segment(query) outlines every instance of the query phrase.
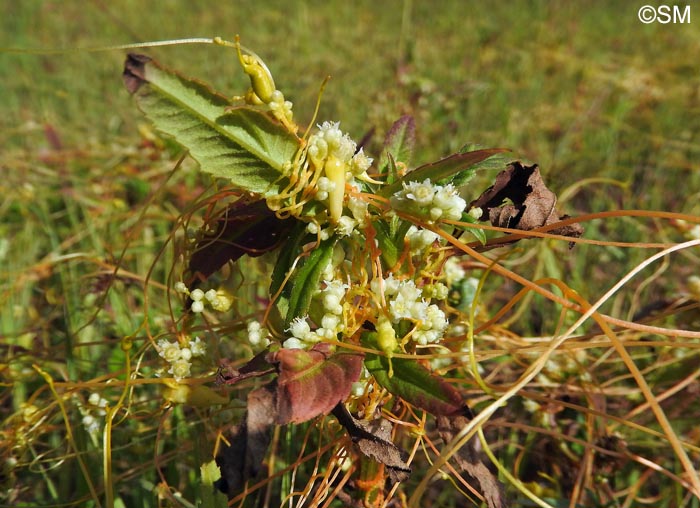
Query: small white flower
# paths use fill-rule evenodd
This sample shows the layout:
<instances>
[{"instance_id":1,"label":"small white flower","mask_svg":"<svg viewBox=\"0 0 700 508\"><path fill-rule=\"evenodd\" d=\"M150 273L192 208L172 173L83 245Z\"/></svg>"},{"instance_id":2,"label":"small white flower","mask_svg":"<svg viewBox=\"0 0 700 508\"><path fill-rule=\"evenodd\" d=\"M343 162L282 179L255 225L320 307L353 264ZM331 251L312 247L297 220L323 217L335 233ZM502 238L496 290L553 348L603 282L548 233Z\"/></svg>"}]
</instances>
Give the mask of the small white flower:
<instances>
[{"instance_id":1,"label":"small white flower","mask_svg":"<svg viewBox=\"0 0 700 508\"><path fill-rule=\"evenodd\" d=\"M107 403L107 400L102 397L99 393L95 392L91 393L88 399L88 403L93 406L97 407L102 408L106 407Z\"/></svg>"},{"instance_id":2,"label":"small white flower","mask_svg":"<svg viewBox=\"0 0 700 508\"><path fill-rule=\"evenodd\" d=\"M204 310L204 304L203 302L199 300L195 300L191 305L191 311L194 313L202 313Z\"/></svg>"},{"instance_id":3,"label":"small white flower","mask_svg":"<svg viewBox=\"0 0 700 508\"><path fill-rule=\"evenodd\" d=\"M186 294L188 293L188 289L186 285L181 281L179 281L175 283L174 287L175 291L182 294Z\"/></svg>"},{"instance_id":4,"label":"small white flower","mask_svg":"<svg viewBox=\"0 0 700 508\"><path fill-rule=\"evenodd\" d=\"M220 312L225 312L229 310L233 303L233 299L232 295L225 290L221 289L215 292L215 296L210 302L213 309Z\"/></svg>"},{"instance_id":5,"label":"small white flower","mask_svg":"<svg viewBox=\"0 0 700 508\"><path fill-rule=\"evenodd\" d=\"M100 429L100 424L98 420L93 416L87 413L82 419L83 425L88 433L89 434L96 434Z\"/></svg>"},{"instance_id":6,"label":"small white flower","mask_svg":"<svg viewBox=\"0 0 700 508\"><path fill-rule=\"evenodd\" d=\"M172 374L175 379L179 380L190 376L191 370L191 365L189 361L181 359L172 363L168 373Z\"/></svg>"},{"instance_id":7,"label":"small white flower","mask_svg":"<svg viewBox=\"0 0 700 508\"><path fill-rule=\"evenodd\" d=\"M421 345L425 346L425 345L438 342L441 336L437 331L433 330L417 330L412 336L414 341Z\"/></svg>"},{"instance_id":8,"label":"small white flower","mask_svg":"<svg viewBox=\"0 0 700 508\"><path fill-rule=\"evenodd\" d=\"M365 390L367 386L367 382L365 381L357 381L352 384L351 393L353 396L357 397L361 397L365 392Z\"/></svg>"},{"instance_id":9,"label":"small white flower","mask_svg":"<svg viewBox=\"0 0 700 508\"><path fill-rule=\"evenodd\" d=\"M447 327L448 323L445 313L436 305L432 304L427 307L426 312L427 316L427 320L430 324L430 328L437 331L442 334Z\"/></svg>"},{"instance_id":10,"label":"small white flower","mask_svg":"<svg viewBox=\"0 0 700 508\"><path fill-rule=\"evenodd\" d=\"M339 316L332 314L325 314L322 318L321 325L323 328L334 331L337 331L339 327L341 322Z\"/></svg>"},{"instance_id":11,"label":"small white flower","mask_svg":"<svg viewBox=\"0 0 700 508\"><path fill-rule=\"evenodd\" d=\"M193 356L192 352L190 348L185 347L180 350L181 356L182 359L187 361L191 360L192 356Z\"/></svg>"},{"instance_id":12,"label":"small white flower","mask_svg":"<svg viewBox=\"0 0 700 508\"><path fill-rule=\"evenodd\" d=\"M252 346L257 347L261 346L266 348L269 344L269 332L266 328L262 327L260 323L254 320L247 323L248 340Z\"/></svg>"},{"instance_id":13,"label":"small white flower","mask_svg":"<svg viewBox=\"0 0 700 508\"><path fill-rule=\"evenodd\" d=\"M438 220L442 217L443 213L443 209L438 207L432 207L429 212L429 216L432 222L433 221L434 222Z\"/></svg>"},{"instance_id":14,"label":"small white flower","mask_svg":"<svg viewBox=\"0 0 700 508\"><path fill-rule=\"evenodd\" d=\"M353 216L353 217L357 222L359 226L363 226L365 222L367 216L368 208L369 203L361 199L351 196L350 195L347 205Z\"/></svg>"},{"instance_id":15,"label":"small white flower","mask_svg":"<svg viewBox=\"0 0 700 508\"><path fill-rule=\"evenodd\" d=\"M350 217L346 216L341 216L336 227L337 232L341 236L350 236L355 229L357 225L357 221Z\"/></svg>"},{"instance_id":16,"label":"small white flower","mask_svg":"<svg viewBox=\"0 0 700 508\"><path fill-rule=\"evenodd\" d=\"M428 304L424 299L419 301L415 301L408 305L410 316L410 318L417 321L422 322L428 319L427 309L429 308Z\"/></svg>"},{"instance_id":17,"label":"small white flower","mask_svg":"<svg viewBox=\"0 0 700 508\"><path fill-rule=\"evenodd\" d=\"M171 363L179 359L181 355L180 345L177 341L173 343L170 342L166 339L162 339L158 341L159 355L163 358L168 362Z\"/></svg>"},{"instance_id":18,"label":"small white flower","mask_svg":"<svg viewBox=\"0 0 700 508\"><path fill-rule=\"evenodd\" d=\"M345 293L349 286L338 280L328 280L324 281L326 286L324 290L324 294L331 294L336 296L340 301L345 295Z\"/></svg>"},{"instance_id":19,"label":"small white flower","mask_svg":"<svg viewBox=\"0 0 700 508\"><path fill-rule=\"evenodd\" d=\"M317 167L322 167L325 160L328 156L328 143L319 135L312 135L309 141L309 146L307 153L312 163Z\"/></svg>"},{"instance_id":20,"label":"small white flower","mask_svg":"<svg viewBox=\"0 0 700 508\"><path fill-rule=\"evenodd\" d=\"M363 148L359 148L361 149L352 157L350 166L350 170L353 175L356 176L362 175L364 173L369 169L374 159L367 157L364 153Z\"/></svg>"},{"instance_id":21,"label":"small white flower","mask_svg":"<svg viewBox=\"0 0 700 508\"><path fill-rule=\"evenodd\" d=\"M204 297L204 293L201 289L197 288L190 293L190 298L195 301L201 301Z\"/></svg>"},{"instance_id":22,"label":"small white flower","mask_svg":"<svg viewBox=\"0 0 700 508\"><path fill-rule=\"evenodd\" d=\"M340 306L340 298L335 294L330 292L326 292L323 297L323 304L324 310L332 312ZM342 307L341 310L342 312Z\"/></svg>"},{"instance_id":23,"label":"small white flower","mask_svg":"<svg viewBox=\"0 0 700 508\"><path fill-rule=\"evenodd\" d=\"M422 297L422 292L420 288L416 287L414 280L404 280L399 283L398 288L398 294L402 296L405 300L409 301L413 301L418 300Z\"/></svg>"},{"instance_id":24,"label":"small white flower","mask_svg":"<svg viewBox=\"0 0 700 508\"><path fill-rule=\"evenodd\" d=\"M305 317L298 317L291 321L288 331L292 334L292 336L301 340L307 340L311 332L309 323Z\"/></svg>"},{"instance_id":25,"label":"small white flower","mask_svg":"<svg viewBox=\"0 0 700 508\"><path fill-rule=\"evenodd\" d=\"M189 347L192 353L192 356L197 357L202 356L206 354L206 343L197 336L194 340L190 341Z\"/></svg>"},{"instance_id":26,"label":"small white flower","mask_svg":"<svg viewBox=\"0 0 700 508\"><path fill-rule=\"evenodd\" d=\"M383 280L377 279L373 279L370 284L370 288L378 297L381 293L381 288L383 288L383 292L385 296L389 297L394 295L398 292L401 282L400 280L394 279L393 274L389 274L389 276Z\"/></svg>"},{"instance_id":27,"label":"small white flower","mask_svg":"<svg viewBox=\"0 0 700 508\"><path fill-rule=\"evenodd\" d=\"M210 289L204 293L204 298L210 302L211 303L213 303L217 298L217 291L214 289Z\"/></svg>"},{"instance_id":28,"label":"small white flower","mask_svg":"<svg viewBox=\"0 0 700 508\"><path fill-rule=\"evenodd\" d=\"M416 227L412 225L407 233L407 235L412 253L420 253L426 248L430 246L439 238L438 234L432 231Z\"/></svg>"},{"instance_id":29,"label":"small white flower","mask_svg":"<svg viewBox=\"0 0 700 508\"><path fill-rule=\"evenodd\" d=\"M283 342L282 347L288 349L304 349L308 346L302 342L302 341L295 337L292 337L287 339Z\"/></svg>"},{"instance_id":30,"label":"small white flower","mask_svg":"<svg viewBox=\"0 0 700 508\"><path fill-rule=\"evenodd\" d=\"M450 286L466 277L466 271L462 267L458 258L456 257L452 257L447 260L443 268L443 272L447 285Z\"/></svg>"},{"instance_id":31,"label":"small white flower","mask_svg":"<svg viewBox=\"0 0 700 508\"><path fill-rule=\"evenodd\" d=\"M483 209L479 207L472 207L468 212L469 215L476 220L479 220L483 215Z\"/></svg>"},{"instance_id":32,"label":"small white flower","mask_svg":"<svg viewBox=\"0 0 700 508\"><path fill-rule=\"evenodd\" d=\"M415 302L409 300L407 301L403 296L399 294L394 299L389 302L389 307L393 322L396 322L402 319L409 319L412 317L411 308L411 304Z\"/></svg>"},{"instance_id":33,"label":"small white flower","mask_svg":"<svg viewBox=\"0 0 700 508\"><path fill-rule=\"evenodd\" d=\"M404 189L403 193L406 198L415 202L420 207L428 206L433 202L433 198L435 194L435 188L428 178L422 183L413 181L406 184L404 182Z\"/></svg>"}]
</instances>

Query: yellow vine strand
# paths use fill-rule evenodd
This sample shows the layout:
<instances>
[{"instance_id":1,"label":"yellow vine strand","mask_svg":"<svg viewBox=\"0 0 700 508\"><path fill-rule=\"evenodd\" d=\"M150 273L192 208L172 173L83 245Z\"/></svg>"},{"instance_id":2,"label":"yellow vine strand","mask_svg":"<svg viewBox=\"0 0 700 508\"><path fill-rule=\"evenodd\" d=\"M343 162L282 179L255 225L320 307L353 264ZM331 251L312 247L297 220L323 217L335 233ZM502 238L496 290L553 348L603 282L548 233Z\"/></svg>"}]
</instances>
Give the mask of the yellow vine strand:
<instances>
[{"instance_id":1,"label":"yellow vine strand","mask_svg":"<svg viewBox=\"0 0 700 508\"><path fill-rule=\"evenodd\" d=\"M485 453L501 474L514 486L529 499L542 508L555 508L532 492L532 491L517 478L511 474L509 470L499 461L490 448L481 427L477 428L477 435Z\"/></svg>"},{"instance_id":2,"label":"yellow vine strand","mask_svg":"<svg viewBox=\"0 0 700 508\"><path fill-rule=\"evenodd\" d=\"M125 377L122 392L116 404L112 407L106 406L105 425L103 433L103 473L105 488L105 502L106 508L114 508L114 497L112 472L111 449L111 442L113 423L114 418L117 413L122 407L130 387L131 366L130 351L133 344L132 337L124 337L121 342L121 348L125 355Z\"/></svg>"},{"instance_id":3,"label":"yellow vine strand","mask_svg":"<svg viewBox=\"0 0 700 508\"><path fill-rule=\"evenodd\" d=\"M527 368L521 379L477 415L446 445L445 450L426 473L409 500L409 507L418 508L422 497L432 478L447 461L462 447L468 442L478 430L504 403L515 395L539 374L553 352L574 333L576 329L591 317L599 323L604 331L610 332L609 337L614 335L613 343L638 383L657 419L689 478L692 487L691 492L700 497L700 481L698 474L660 406L653 396L649 387L624 347L597 311L609 298L624 286L628 281L653 262L674 252L700 245L699 239L678 244L659 252L648 258L629 272L583 313L579 319L574 323L560 336L553 339L549 346L537 360Z\"/></svg>"},{"instance_id":4,"label":"yellow vine strand","mask_svg":"<svg viewBox=\"0 0 700 508\"><path fill-rule=\"evenodd\" d=\"M101 508L97 492L92 482L87 465L83 460L76 444L67 411L62 399L57 392L55 386L54 381L50 374L36 364L31 365L41 376L46 382L58 405L63 418L66 429L67 439L70 445L74 449L76 459L82 472L88 488L97 507Z\"/></svg>"}]
</instances>

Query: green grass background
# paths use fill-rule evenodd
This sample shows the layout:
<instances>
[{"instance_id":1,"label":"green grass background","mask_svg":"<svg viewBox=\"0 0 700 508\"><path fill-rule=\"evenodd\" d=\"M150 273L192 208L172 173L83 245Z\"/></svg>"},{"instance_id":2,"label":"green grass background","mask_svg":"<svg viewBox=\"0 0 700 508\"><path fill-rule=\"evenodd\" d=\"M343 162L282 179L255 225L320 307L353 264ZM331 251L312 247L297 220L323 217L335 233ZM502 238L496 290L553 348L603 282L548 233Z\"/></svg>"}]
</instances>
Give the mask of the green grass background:
<instances>
[{"instance_id":1,"label":"green grass background","mask_svg":"<svg viewBox=\"0 0 700 508\"><path fill-rule=\"evenodd\" d=\"M138 330L144 315L144 293L137 280L149 271L175 220L206 182L189 163L169 181L157 204L140 217L145 202L163 183L176 158L176 147L152 159L140 149L139 126L146 124L120 82L125 50L91 52L78 49L176 38L221 36L231 41L236 34L265 60L302 123L310 121L320 85L326 75L333 76L323 95L318 121L335 120L356 139L375 127L378 141L396 118L409 112L418 124L416 165L450 154L467 142L510 148L517 158L539 163L549 187L566 199L560 207L570 215L621 209L662 210L698 215L700 136L700 5L691 1L691 24L642 24L636 17L642 1L509 2L429 1L202 1L25 1L0 4L0 245L0 336L4 344L2 409L5 437L18 428L14 417L44 384L30 367L35 362L62 379L91 380L123 367L117 340ZM647 254L643 251L580 246L572 251L531 246L544 252L523 274L559 276L586 297L594 299ZM185 45L142 50L168 66L209 82L217 89L233 96L248 87L232 51L215 46ZM640 294L627 293L607 307L624 316L646 303L686 291L686 278L697 271L697 257L684 255ZM663 222L624 219L586 224L588 238L633 241L680 241L683 235ZM77 480L62 477L51 488L45 472L40 494L44 502L80 499L69 492ZM124 274L103 302L99 285L130 243L121 264ZM172 260L167 252L154 270L154 280L164 283ZM167 310L163 292L153 291L151 308ZM488 185L492 174L474 181L474 197ZM539 328L520 323L523 333ZM3 449L4 460L19 452ZM45 449L60 449L58 439ZM96 301L102 313L93 319ZM553 324L558 315L544 317Z\"/></svg>"}]
</instances>

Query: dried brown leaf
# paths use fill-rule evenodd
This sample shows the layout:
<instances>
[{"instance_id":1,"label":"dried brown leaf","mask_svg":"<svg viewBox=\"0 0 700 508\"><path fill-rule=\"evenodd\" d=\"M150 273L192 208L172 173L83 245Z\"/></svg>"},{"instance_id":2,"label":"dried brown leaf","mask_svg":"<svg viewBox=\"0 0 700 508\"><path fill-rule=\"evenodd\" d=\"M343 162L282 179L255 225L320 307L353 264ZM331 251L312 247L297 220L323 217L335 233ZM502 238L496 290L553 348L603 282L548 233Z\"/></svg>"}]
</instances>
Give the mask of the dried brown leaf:
<instances>
[{"instance_id":1,"label":"dried brown leaf","mask_svg":"<svg viewBox=\"0 0 700 508\"><path fill-rule=\"evenodd\" d=\"M556 209L557 197L544 183L537 165L524 166L521 162L517 161L510 164L507 169L499 173L495 179L495 183L470 204L471 207L480 207L483 211L482 220L490 220L493 226L523 230L530 230L555 223L567 218L567 216L558 216ZM574 237L580 237L583 233L583 228L576 223L559 228L550 230L551 233Z\"/></svg>"},{"instance_id":2,"label":"dried brown leaf","mask_svg":"<svg viewBox=\"0 0 700 508\"><path fill-rule=\"evenodd\" d=\"M465 446L461 447L453 457L460 469L470 477L478 486L478 490L482 493L487 504L488 508L507 508L507 502L501 485L493 474L482 461L475 447L475 441L471 440ZM466 415L449 416L437 416L438 433L445 443L451 442L458 433L471 420L471 415Z\"/></svg>"},{"instance_id":3,"label":"dried brown leaf","mask_svg":"<svg viewBox=\"0 0 700 508\"><path fill-rule=\"evenodd\" d=\"M406 481L412 471L406 462L406 454L391 442L391 436L392 426L390 422L382 418L369 421L355 419L341 402L332 410L341 425L345 428L359 452L377 462L385 465L390 478L394 482Z\"/></svg>"}]
</instances>

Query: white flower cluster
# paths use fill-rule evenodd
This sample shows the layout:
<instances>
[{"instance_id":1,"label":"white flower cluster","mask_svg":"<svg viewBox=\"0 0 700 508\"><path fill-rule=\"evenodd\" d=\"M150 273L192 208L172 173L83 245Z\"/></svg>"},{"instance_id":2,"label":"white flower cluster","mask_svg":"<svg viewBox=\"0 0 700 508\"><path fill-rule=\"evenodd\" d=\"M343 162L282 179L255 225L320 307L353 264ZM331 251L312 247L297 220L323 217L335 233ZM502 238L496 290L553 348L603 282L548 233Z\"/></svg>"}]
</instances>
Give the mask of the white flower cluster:
<instances>
[{"instance_id":1,"label":"white flower cluster","mask_svg":"<svg viewBox=\"0 0 700 508\"><path fill-rule=\"evenodd\" d=\"M98 393L95 392L90 394L87 406L80 406L80 411L82 415L82 422L87 432L92 439L96 439L100 430L100 420L95 415L102 417L106 415L106 409L108 401Z\"/></svg>"},{"instance_id":2,"label":"white flower cluster","mask_svg":"<svg viewBox=\"0 0 700 508\"><path fill-rule=\"evenodd\" d=\"M166 339L159 340L157 344L159 354L170 366L167 372L172 375L177 380L191 376L191 359L194 357L200 357L206 354L206 345L198 336L194 340L190 340L186 346L182 347L178 341L171 342Z\"/></svg>"},{"instance_id":3,"label":"white flower cluster","mask_svg":"<svg viewBox=\"0 0 700 508\"><path fill-rule=\"evenodd\" d=\"M309 141L308 156L312 163L318 168L322 168L329 157L335 157L337 160L346 165L346 169L354 176L359 176L364 175L371 165L372 159L366 156L362 149L356 152L357 146L348 134L342 132L339 127L340 123L327 121L318 126L319 132L310 136ZM319 191L321 190L319 181Z\"/></svg>"},{"instance_id":4,"label":"white flower cluster","mask_svg":"<svg viewBox=\"0 0 700 508\"><path fill-rule=\"evenodd\" d=\"M345 193L345 184L349 185L359 191L355 178L369 180L367 172L371 165L373 160L365 155L361 148L356 154L357 145L347 134L342 132L339 127L339 122L327 122L318 126L319 132L312 135L309 140L307 155L309 160L317 171L323 169L328 173L328 166L336 167L341 173L336 180L329 178L328 174L319 177L317 183L316 199L326 203L330 208L333 196L339 192ZM351 196L346 202L352 216L343 215L336 218L337 223L333 229L341 236L349 236L357 226L363 224L367 213L367 203ZM309 224L309 231L313 234L320 233L322 239L327 238L334 230L325 230L319 231L317 225ZM343 185L343 189L336 189L338 185Z\"/></svg>"},{"instance_id":5,"label":"white flower cluster","mask_svg":"<svg viewBox=\"0 0 700 508\"><path fill-rule=\"evenodd\" d=\"M307 316L294 318L288 330L293 336L284 341L283 347L290 349L305 349L324 339L332 340L337 338L337 334L345 330L343 315L343 301L348 286L337 280L325 281L325 288L317 295L321 302L324 313L321 319L320 327L312 331L309 321Z\"/></svg>"},{"instance_id":6,"label":"white flower cluster","mask_svg":"<svg viewBox=\"0 0 700 508\"><path fill-rule=\"evenodd\" d=\"M261 323L257 321L253 320L247 323L248 339L252 346L259 348L263 348L267 347L270 343L270 334L267 328L262 327Z\"/></svg>"},{"instance_id":7,"label":"white flower cluster","mask_svg":"<svg viewBox=\"0 0 700 508\"><path fill-rule=\"evenodd\" d=\"M466 273L465 269L461 266L460 261L458 257L449 257L446 261L443 267L443 273L447 285L450 286L460 281L466 277Z\"/></svg>"},{"instance_id":8,"label":"white flower cluster","mask_svg":"<svg viewBox=\"0 0 700 508\"><path fill-rule=\"evenodd\" d=\"M466 201L460 197L455 187L450 184L443 186L432 184L431 180L427 179L421 183L414 181L403 184L403 189L395 193L390 199L391 206L395 209L418 214L432 222L442 219L459 220L466 206Z\"/></svg>"},{"instance_id":9,"label":"white flower cluster","mask_svg":"<svg viewBox=\"0 0 700 508\"><path fill-rule=\"evenodd\" d=\"M416 286L413 280L396 280L391 273L387 278L382 280L374 279L370 286L373 292L378 295L383 294L387 301L392 322L397 323L403 319L411 320L417 324L411 337L416 342L421 345L436 343L442 338L448 324L445 313L435 304L431 304L424 298L422 290Z\"/></svg>"},{"instance_id":10,"label":"white flower cluster","mask_svg":"<svg viewBox=\"0 0 700 508\"><path fill-rule=\"evenodd\" d=\"M222 289L217 290L211 289L205 292L198 288L190 291L183 282L180 281L175 283L174 287L177 292L183 294L188 295L193 301L191 305L190 310L195 313L200 313L204 311L206 302L210 305L212 309L221 312L225 312L229 310L233 302L232 296L226 291Z\"/></svg>"}]
</instances>

